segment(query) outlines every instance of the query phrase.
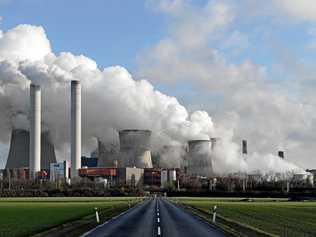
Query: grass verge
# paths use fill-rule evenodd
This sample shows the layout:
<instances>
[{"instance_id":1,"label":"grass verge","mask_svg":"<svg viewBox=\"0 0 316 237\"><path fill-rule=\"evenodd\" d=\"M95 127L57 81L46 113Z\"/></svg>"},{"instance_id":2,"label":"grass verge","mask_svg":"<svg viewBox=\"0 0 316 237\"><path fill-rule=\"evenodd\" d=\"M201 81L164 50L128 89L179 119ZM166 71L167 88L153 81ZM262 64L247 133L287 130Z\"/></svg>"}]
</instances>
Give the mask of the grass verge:
<instances>
[{"instance_id":1,"label":"grass verge","mask_svg":"<svg viewBox=\"0 0 316 237\"><path fill-rule=\"evenodd\" d=\"M285 199L254 199L228 198L172 198L185 205L192 207L200 216L204 214L204 218L210 219L211 209L214 205L218 205L218 226L224 229L231 229L231 232L236 236L278 236L295 237L299 236L306 237L316 236L316 202L290 202Z\"/></svg>"},{"instance_id":2,"label":"grass verge","mask_svg":"<svg viewBox=\"0 0 316 237\"><path fill-rule=\"evenodd\" d=\"M97 207L100 211L101 220L104 220L120 213L128 208L130 203L134 203L138 200L135 198L6 198L4 199L0 199L0 237L13 237L28 236L54 228L60 230L69 228L71 226L76 226L78 227L76 232L83 232L87 229L83 228L79 228L79 226L93 227L96 224L94 220L94 208ZM75 232L73 236L79 236ZM72 223L67 225L63 223Z\"/></svg>"}]
</instances>

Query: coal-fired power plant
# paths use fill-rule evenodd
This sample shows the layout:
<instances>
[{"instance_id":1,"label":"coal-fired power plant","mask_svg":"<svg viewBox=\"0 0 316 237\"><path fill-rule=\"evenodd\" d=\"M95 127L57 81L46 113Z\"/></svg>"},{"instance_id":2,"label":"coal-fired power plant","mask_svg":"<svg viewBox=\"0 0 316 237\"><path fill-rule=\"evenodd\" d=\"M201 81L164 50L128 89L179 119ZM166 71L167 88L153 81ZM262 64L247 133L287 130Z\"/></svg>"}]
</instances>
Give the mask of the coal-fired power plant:
<instances>
[{"instance_id":1,"label":"coal-fired power plant","mask_svg":"<svg viewBox=\"0 0 316 237\"><path fill-rule=\"evenodd\" d=\"M71 81L71 176L72 178L77 177L79 176L78 171L81 167L81 86L80 81Z\"/></svg>"},{"instance_id":2,"label":"coal-fired power plant","mask_svg":"<svg viewBox=\"0 0 316 237\"><path fill-rule=\"evenodd\" d=\"M151 130L145 130L129 129L127 130L123 130L119 131L120 151L120 155L118 163L120 167L127 167L148 168L153 168L151 156Z\"/></svg>"},{"instance_id":3,"label":"coal-fired power plant","mask_svg":"<svg viewBox=\"0 0 316 237\"><path fill-rule=\"evenodd\" d=\"M29 167L30 155L29 151L30 147L30 132L26 130L20 129L13 129L12 132L9 152L7 161L5 169L25 168ZM41 161L40 165L41 169L49 170L50 166L50 163L56 163L56 158L54 146L51 140L50 135L48 131L41 132L41 151L40 158L41 156Z\"/></svg>"},{"instance_id":4,"label":"coal-fired power plant","mask_svg":"<svg viewBox=\"0 0 316 237\"><path fill-rule=\"evenodd\" d=\"M57 162L55 151L48 129L41 130L41 86L31 84L30 91L29 129L14 128L12 131L10 148L6 165L6 170L0 170L0 176L15 181L31 179L31 184L38 180L58 181L57 186L61 180L67 185L85 180L103 184L105 188L129 186L135 188L144 185L145 189L151 188L164 190L168 189L189 190L197 188L202 189L206 188L210 191L214 191L222 185L227 190L232 190L236 188L245 191L249 188L253 189L265 182L273 185L280 180L291 180L291 185L307 187L306 185L314 185L312 173L303 171L295 174L291 177L281 172L271 173L248 173L247 161L248 157L253 161L257 157L248 154L247 140L242 140L240 149L236 150L236 155L242 158L238 173L228 170L226 174L222 175L220 169L225 158L223 154L225 139L218 137L202 140L191 140L186 143L165 140L166 144L151 145L152 130L139 129L126 129L118 131L119 141L111 139L101 140L102 136L97 138L97 148L91 153L91 157L81 155L81 149L82 144L81 137L81 86L80 81L71 81L70 100L70 142L71 176L69 181L69 161ZM272 158L277 164L284 162L284 150L278 152L279 159ZM287 184L287 190L293 187ZM158 138L153 133L154 141ZM163 145L162 149L159 145Z\"/></svg>"},{"instance_id":5,"label":"coal-fired power plant","mask_svg":"<svg viewBox=\"0 0 316 237\"><path fill-rule=\"evenodd\" d=\"M41 90L39 85L37 85L31 84L30 89L30 139L29 146L30 144L29 155L29 163L30 177L35 178L37 171L38 173L41 169Z\"/></svg>"},{"instance_id":6,"label":"coal-fired power plant","mask_svg":"<svg viewBox=\"0 0 316 237\"><path fill-rule=\"evenodd\" d=\"M213 175L213 171L212 162L211 152L213 141L207 140L192 140L188 142L189 149L188 152L188 166L187 170L189 174L194 175L209 177Z\"/></svg>"}]
</instances>

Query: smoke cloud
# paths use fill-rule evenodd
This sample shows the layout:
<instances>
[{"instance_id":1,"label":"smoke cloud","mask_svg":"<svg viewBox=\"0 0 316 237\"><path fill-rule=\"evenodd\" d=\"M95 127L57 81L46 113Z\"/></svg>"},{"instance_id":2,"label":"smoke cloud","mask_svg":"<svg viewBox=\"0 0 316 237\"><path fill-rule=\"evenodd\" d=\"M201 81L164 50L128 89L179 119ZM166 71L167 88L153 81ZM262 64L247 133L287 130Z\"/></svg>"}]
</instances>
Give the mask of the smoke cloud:
<instances>
[{"instance_id":1,"label":"smoke cloud","mask_svg":"<svg viewBox=\"0 0 316 237\"><path fill-rule=\"evenodd\" d=\"M83 145L86 152L94 150L95 138L99 138L105 142L118 143L117 130L126 128L149 129L153 131L153 150L159 150L165 145L183 144L187 141L193 139L207 139L214 136L221 137L223 142L218 147L214 166L218 172L245 171L261 169L271 170L280 169L287 171L299 168L270 155L262 156L255 153L249 157L249 163L242 160L239 146L232 142L233 133L230 129L215 126L212 119L206 111L195 111L191 113L174 97L168 96L154 89L153 85L148 80L135 80L125 68L118 66L113 66L102 69L98 68L96 62L83 55L76 56L68 52L64 52L57 55L52 52L50 43L42 26L21 25L0 34L0 143L8 144L12 127L28 129L29 91L29 86L31 82L41 85L42 91L43 121L44 129L50 131L57 150L58 159L68 159L69 154L70 106L70 80L80 80L82 84L83 138ZM169 158L173 162L180 157L175 154L183 155L182 151L171 150L170 157L165 157L164 161L168 163Z\"/></svg>"}]
</instances>

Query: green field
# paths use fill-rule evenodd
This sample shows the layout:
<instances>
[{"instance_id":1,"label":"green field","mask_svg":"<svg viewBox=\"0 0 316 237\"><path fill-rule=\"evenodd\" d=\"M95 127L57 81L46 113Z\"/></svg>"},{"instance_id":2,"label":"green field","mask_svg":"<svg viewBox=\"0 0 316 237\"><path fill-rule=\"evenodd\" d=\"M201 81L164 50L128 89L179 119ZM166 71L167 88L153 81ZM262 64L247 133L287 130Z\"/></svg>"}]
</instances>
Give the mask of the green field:
<instances>
[{"instance_id":1,"label":"green field","mask_svg":"<svg viewBox=\"0 0 316 237\"><path fill-rule=\"evenodd\" d=\"M240 198L175 198L180 202L184 203L210 213L210 209L216 204L218 208L218 214L235 222L250 226L278 236L295 237L303 237L316 236L316 202L290 202L285 199L251 199L251 201L244 201Z\"/></svg>"},{"instance_id":2,"label":"green field","mask_svg":"<svg viewBox=\"0 0 316 237\"><path fill-rule=\"evenodd\" d=\"M133 198L0 198L0 237L28 236L30 235L70 221L75 220L94 213L94 208L97 207L108 215L120 211L127 209L129 200L133 201Z\"/></svg>"}]
</instances>

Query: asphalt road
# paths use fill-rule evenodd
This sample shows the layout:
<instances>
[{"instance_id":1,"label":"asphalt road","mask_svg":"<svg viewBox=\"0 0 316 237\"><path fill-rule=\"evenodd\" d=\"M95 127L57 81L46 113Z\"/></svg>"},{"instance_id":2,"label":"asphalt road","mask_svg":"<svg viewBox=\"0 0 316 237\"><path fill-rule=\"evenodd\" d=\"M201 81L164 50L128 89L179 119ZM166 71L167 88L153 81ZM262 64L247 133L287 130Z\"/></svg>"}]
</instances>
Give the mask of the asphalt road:
<instances>
[{"instance_id":1,"label":"asphalt road","mask_svg":"<svg viewBox=\"0 0 316 237\"><path fill-rule=\"evenodd\" d=\"M138 205L120 216L105 223L83 235L86 237L105 237L109 236L114 237L151 237L155 236L172 237L203 237L207 236L214 237L225 237L225 234L218 230L212 228L206 223L164 199L160 198L157 198L145 201L144 203Z\"/></svg>"}]
</instances>

